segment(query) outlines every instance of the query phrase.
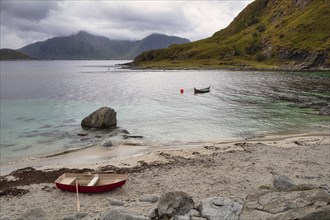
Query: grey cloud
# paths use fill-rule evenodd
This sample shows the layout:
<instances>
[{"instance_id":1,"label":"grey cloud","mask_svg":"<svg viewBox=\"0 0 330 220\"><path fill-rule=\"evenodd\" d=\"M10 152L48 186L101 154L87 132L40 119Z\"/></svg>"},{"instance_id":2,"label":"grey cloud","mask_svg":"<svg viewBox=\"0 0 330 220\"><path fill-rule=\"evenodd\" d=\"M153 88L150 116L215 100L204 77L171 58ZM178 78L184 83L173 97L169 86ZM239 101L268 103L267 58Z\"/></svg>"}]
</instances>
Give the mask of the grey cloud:
<instances>
[{"instance_id":1,"label":"grey cloud","mask_svg":"<svg viewBox=\"0 0 330 220\"><path fill-rule=\"evenodd\" d=\"M129 7L122 7L115 9L115 11L107 15L111 19L115 19L120 20L124 22L149 23L171 23L173 26L175 23L179 23L186 20L181 10L177 8L173 8L172 10L163 10L165 9L159 10L159 9L154 11L150 10L143 10L142 12L141 8ZM104 15L107 16L106 14Z\"/></svg>"},{"instance_id":2,"label":"grey cloud","mask_svg":"<svg viewBox=\"0 0 330 220\"><path fill-rule=\"evenodd\" d=\"M5 16L2 18L7 19L13 17L36 21L43 19L45 19L48 15L50 11L50 10L59 8L58 7L58 2L54 1L31 1L27 0L25 1L15 0L11 1L7 0L2 0L0 4L1 4L1 13Z\"/></svg>"},{"instance_id":3,"label":"grey cloud","mask_svg":"<svg viewBox=\"0 0 330 220\"><path fill-rule=\"evenodd\" d=\"M160 1L152 0L144 1L140 0L128 1L112 1L108 0L104 1L75 1L7 0L0 0L1 6L1 47L6 45L10 46L14 45L18 48L37 41L41 41L51 37L68 35L76 33L80 30L84 30L91 33L108 37L112 39L126 39L135 40L143 38L152 33L162 33L170 35L175 35L187 38L191 40L196 40L210 36L215 32L225 27L251 0L223 1Z\"/></svg>"},{"instance_id":4,"label":"grey cloud","mask_svg":"<svg viewBox=\"0 0 330 220\"><path fill-rule=\"evenodd\" d=\"M107 21L108 27L119 28L142 31L150 30L154 31L159 29L162 30L169 29L176 30L180 30L189 28L189 22L190 20L186 18L181 8L175 7L170 8L171 5L165 5L162 7L158 1L154 2L146 7L144 3L138 1L132 1L132 4L107 4L99 6L97 11L92 9L87 12L88 19L100 20Z\"/></svg>"}]
</instances>

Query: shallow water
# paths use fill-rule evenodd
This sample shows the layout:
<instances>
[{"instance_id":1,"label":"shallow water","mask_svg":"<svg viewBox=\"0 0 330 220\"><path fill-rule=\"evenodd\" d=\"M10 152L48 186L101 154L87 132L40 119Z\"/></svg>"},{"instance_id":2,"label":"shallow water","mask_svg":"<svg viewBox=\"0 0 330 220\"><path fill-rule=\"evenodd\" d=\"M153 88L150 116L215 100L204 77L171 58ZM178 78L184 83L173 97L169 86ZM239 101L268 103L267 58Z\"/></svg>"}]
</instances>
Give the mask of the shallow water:
<instances>
[{"instance_id":1,"label":"shallow water","mask_svg":"<svg viewBox=\"0 0 330 220\"><path fill-rule=\"evenodd\" d=\"M16 159L44 155L103 142L109 138L116 144L127 141L120 136L112 137L104 132L91 133L85 137L76 135L83 131L80 127L80 123L83 118L101 106L110 106L116 110L119 128L127 129L131 134L144 136L143 140L130 140L142 144L163 145L185 144L195 142L210 142L233 138L244 138L277 133L291 133L322 129L329 129L330 116L319 115L319 112L329 107L330 95L330 72L283 72L229 71L225 70L209 71L201 70L159 71L123 69L114 64L128 62L126 61L1 61L1 149L1 163ZM193 95L193 87L202 88L211 85L211 93ZM180 88L184 88L184 94L180 95Z\"/></svg>"}]
</instances>

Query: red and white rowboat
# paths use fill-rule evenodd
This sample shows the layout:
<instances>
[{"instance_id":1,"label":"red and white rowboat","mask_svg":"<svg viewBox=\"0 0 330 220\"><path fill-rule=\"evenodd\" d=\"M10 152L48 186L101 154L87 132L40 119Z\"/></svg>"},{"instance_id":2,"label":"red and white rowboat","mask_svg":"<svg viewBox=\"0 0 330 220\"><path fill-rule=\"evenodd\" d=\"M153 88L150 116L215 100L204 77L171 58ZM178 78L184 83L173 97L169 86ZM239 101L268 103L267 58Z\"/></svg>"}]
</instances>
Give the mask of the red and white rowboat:
<instances>
[{"instance_id":1,"label":"red and white rowboat","mask_svg":"<svg viewBox=\"0 0 330 220\"><path fill-rule=\"evenodd\" d=\"M108 191L124 185L129 175L119 174L83 174L69 173L65 173L56 179L55 183L56 187L61 190L73 192L77 192L77 188L79 193L95 193Z\"/></svg>"}]
</instances>

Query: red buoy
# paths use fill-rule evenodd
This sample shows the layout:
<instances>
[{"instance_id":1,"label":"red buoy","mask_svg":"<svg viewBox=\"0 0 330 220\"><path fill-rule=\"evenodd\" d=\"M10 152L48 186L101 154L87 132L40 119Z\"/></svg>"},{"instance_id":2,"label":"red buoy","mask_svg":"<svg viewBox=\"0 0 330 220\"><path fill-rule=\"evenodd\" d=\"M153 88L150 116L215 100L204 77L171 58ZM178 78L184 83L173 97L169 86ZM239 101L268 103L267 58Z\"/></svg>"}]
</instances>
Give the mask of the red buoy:
<instances>
[{"instance_id":1,"label":"red buoy","mask_svg":"<svg viewBox=\"0 0 330 220\"><path fill-rule=\"evenodd\" d=\"M184 93L184 89L182 88L180 88L180 93L183 94Z\"/></svg>"}]
</instances>

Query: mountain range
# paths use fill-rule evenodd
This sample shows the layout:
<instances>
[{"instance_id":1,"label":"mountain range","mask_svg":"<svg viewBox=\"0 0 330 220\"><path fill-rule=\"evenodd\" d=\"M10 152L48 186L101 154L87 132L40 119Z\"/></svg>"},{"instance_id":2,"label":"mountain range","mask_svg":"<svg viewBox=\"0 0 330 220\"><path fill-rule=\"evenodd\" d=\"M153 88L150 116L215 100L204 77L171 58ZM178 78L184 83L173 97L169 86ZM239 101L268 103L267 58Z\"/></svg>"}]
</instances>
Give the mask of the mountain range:
<instances>
[{"instance_id":1,"label":"mountain range","mask_svg":"<svg viewBox=\"0 0 330 220\"><path fill-rule=\"evenodd\" d=\"M55 37L47 40L34 43L23 47L17 50L32 57L40 59L63 60L93 59L97 60L112 59L132 59L144 51L161 48L165 48L171 45L188 43L191 42L187 39L174 36L169 36L162 34L152 34L141 40L136 41L122 40L110 40L109 38L102 36L98 36L90 34L84 31L81 31L76 34L62 37Z\"/></svg>"},{"instance_id":2,"label":"mountain range","mask_svg":"<svg viewBox=\"0 0 330 220\"><path fill-rule=\"evenodd\" d=\"M251 3L231 22L229 26L215 33L209 38L187 44L170 46L169 48L149 51L142 54L136 57L132 65L136 67L151 68L223 68L246 69L290 69L294 70L309 69L330 69L329 52L330 54L330 24L329 20L330 10L330 1L322 0L256 0Z\"/></svg>"}]
</instances>

